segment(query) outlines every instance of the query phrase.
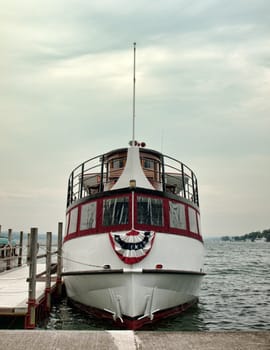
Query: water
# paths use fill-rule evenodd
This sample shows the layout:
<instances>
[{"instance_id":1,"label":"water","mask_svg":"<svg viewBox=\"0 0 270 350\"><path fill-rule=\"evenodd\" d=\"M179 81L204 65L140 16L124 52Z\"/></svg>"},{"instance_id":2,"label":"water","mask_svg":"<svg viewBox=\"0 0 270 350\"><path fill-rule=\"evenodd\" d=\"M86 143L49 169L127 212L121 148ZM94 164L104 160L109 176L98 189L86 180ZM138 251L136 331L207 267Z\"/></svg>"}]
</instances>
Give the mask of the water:
<instances>
[{"instance_id":1,"label":"water","mask_svg":"<svg viewBox=\"0 0 270 350\"><path fill-rule=\"evenodd\" d=\"M205 271L207 274L204 279L201 290L199 304L181 315L176 317L161 321L155 325L147 325L142 330L175 331L214 331L237 330L241 331L256 330L270 330L270 243L262 242L232 242L206 241L205 245L206 251ZM65 298L58 304L53 306L51 314L47 324L42 328L51 329L76 330L94 330L117 329L114 324L96 319L79 311L68 304Z\"/></svg>"}]
</instances>

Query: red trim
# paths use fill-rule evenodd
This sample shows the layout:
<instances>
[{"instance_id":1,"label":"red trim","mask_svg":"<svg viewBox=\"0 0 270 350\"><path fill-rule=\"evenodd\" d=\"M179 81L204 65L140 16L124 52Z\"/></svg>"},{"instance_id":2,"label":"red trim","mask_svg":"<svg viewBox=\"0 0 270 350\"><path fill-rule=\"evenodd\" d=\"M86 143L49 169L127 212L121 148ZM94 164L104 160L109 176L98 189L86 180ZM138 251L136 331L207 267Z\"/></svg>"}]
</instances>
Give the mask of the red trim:
<instances>
[{"instance_id":1,"label":"red trim","mask_svg":"<svg viewBox=\"0 0 270 350\"><path fill-rule=\"evenodd\" d=\"M169 205L169 200L164 199L163 202L164 219L164 227L166 232L169 232L170 228L170 222Z\"/></svg>"},{"instance_id":2,"label":"red trim","mask_svg":"<svg viewBox=\"0 0 270 350\"><path fill-rule=\"evenodd\" d=\"M118 319L114 321L114 325L116 325L120 328L123 328L131 330L136 330L141 328L147 324L153 324L161 320L172 316L179 315L194 305L196 305L198 301L198 298L194 298L193 300L187 303L180 305L174 307L169 309L159 311L153 314L153 321L148 317L140 318L142 319L136 318L131 318L126 316L122 316L123 323ZM113 317L112 314L103 310L81 304L81 303L73 301L72 299L68 299L74 304L74 306L87 313L90 313L95 316L95 317L113 321Z\"/></svg>"},{"instance_id":3,"label":"red trim","mask_svg":"<svg viewBox=\"0 0 270 350\"><path fill-rule=\"evenodd\" d=\"M132 214L131 206L132 204L131 193L124 193L126 194L114 195L89 201L78 205L67 211L68 218L67 231L68 233L70 226L71 211L78 207L77 231L66 235L63 242L73 239L84 236L95 234L122 231L131 230ZM135 218L137 217L137 206L136 204L138 196L159 199L163 201L163 226L159 226L144 224L138 224L135 219L135 228L137 230L160 232L188 237L203 242L202 236L199 230L198 215L200 215L199 210L183 201L166 198L161 197L157 195L148 195L139 193L135 193L134 204L135 205L134 212ZM127 197L129 205L129 223L124 225L118 225L106 226L102 225L103 209L103 201L111 198ZM94 201L97 203L96 222L96 226L97 227L85 230L80 230L80 223L82 206L86 204ZM185 206L186 229L182 229L170 227L169 204L169 201L176 203L180 203ZM196 222L198 233L191 232L190 229L189 216L188 209L189 207L196 211Z\"/></svg>"},{"instance_id":4,"label":"red trim","mask_svg":"<svg viewBox=\"0 0 270 350\"><path fill-rule=\"evenodd\" d=\"M25 318L25 328L28 329L34 329L36 325L36 318L34 315L34 323L32 323L31 316L31 310L35 309L34 310L33 312L36 314L36 309L38 305L38 304L36 300L37 299L33 299L29 298L27 302L28 306L28 310L26 315Z\"/></svg>"}]
</instances>

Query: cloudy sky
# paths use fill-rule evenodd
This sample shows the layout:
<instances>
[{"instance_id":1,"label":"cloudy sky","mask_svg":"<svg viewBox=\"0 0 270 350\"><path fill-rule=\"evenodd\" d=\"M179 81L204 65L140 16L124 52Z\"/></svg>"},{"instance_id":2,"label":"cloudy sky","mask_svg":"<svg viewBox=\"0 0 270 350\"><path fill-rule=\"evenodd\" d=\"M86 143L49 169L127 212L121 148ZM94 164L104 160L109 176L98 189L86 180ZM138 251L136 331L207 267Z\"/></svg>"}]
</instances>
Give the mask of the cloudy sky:
<instances>
[{"instance_id":1,"label":"cloudy sky","mask_svg":"<svg viewBox=\"0 0 270 350\"><path fill-rule=\"evenodd\" d=\"M0 55L0 170L0 223L3 229L27 230L36 225L41 232L56 231L58 221L64 221L67 179L72 169L84 160L115 148L127 146L132 134L132 86L133 42L137 41L137 64L136 139L146 142L147 146L179 159L191 167L197 175L199 184L203 232L208 236L245 233L270 228L270 2L266 0L90 0L0 0Z\"/></svg>"}]
</instances>

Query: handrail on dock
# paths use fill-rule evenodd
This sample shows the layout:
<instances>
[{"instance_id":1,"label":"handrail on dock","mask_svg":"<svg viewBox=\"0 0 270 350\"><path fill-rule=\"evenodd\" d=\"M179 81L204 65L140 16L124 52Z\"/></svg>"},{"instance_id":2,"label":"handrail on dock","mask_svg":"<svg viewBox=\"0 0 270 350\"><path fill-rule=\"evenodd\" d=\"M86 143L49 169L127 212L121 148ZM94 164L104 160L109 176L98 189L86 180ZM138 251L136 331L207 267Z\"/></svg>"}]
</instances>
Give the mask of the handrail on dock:
<instances>
[{"instance_id":1,"label":"handrail on dock","mask_svg":"<svg viewBox=\"0 0 270 350\"><path fill-rule=\"evenodd\" d=\"M60 297L62 290L62 243L63 225L60 221L58 224L58 239L57 250L52 251L52 232L47 232L46 237L46 250L45 254L38 254L39 247L38 240L38 228L31 228L30 233L27 237L27 245L23 246L23 231L20 232L20 241L19 245L12 245L12 229L8 230L7 246L0 248L0 261L3 261L6 266L7 273L12 272L13 268L22 266L23 256L26 257L25 262L29 267L29 273L26 281L28 284L28 292L27 311L25 315L25 328L32 329L36 327L37 321L37 308L41 306L46 314L51 308L51 296L53 292ZM42 301L39 294L38 301L36 293L37 283L41 281L45 281L45 286ZM41 259L46 259L46 270L37 273L37 261ZM52 256L57 256L57 261L52 264ZM27 249L27 253L23 255L23 247ZM56 278L52 279L52 275L56 273ZM19 248L19 253L15 250ZM1 224L0 226L0 234L1 232ZM18 259L15 263L11 263Z\"/></svg>"},{"instance_id":2,"label":"handrail on dock","mask_svg":"<svg viewBox=\"0 0 270 350\"><path fill-rule=\"evenodd\" d=\"M37 279L45 275L45 310L48 311L51 309L51 280L52 270L51 259L52 255L57 254L56 275L56 289L57 295L61 295L62 281L61 274L62 264L61 260L62 242L62 234L63 224L58 222L58 249L53 253L51 248L52 244L52 233L47 231L46 248L46 254L41 255L37 255L38 241L38 228L31 228L30 239L30 250L29 273L29 282L28 305L28 315L26 324L26 328L30 329L35 328L36 324L36 285ZM44 255L46 256L46 270L38 274L37 275L36 268L38 259L44 258Z\"/></svg>"}]
</instances>

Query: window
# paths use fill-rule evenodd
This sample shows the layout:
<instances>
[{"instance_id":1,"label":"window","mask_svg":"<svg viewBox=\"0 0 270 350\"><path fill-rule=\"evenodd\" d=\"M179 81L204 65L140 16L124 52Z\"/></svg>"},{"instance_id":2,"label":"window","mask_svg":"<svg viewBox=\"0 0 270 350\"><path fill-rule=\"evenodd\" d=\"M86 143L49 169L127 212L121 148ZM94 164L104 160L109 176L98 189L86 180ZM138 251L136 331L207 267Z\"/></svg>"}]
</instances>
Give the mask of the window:
<instances>
[{"instance_id":1,"label":"window","mask_svg":"<svg viewBox=\"0 0 270 350\"><path fill-rule=\"evenodd\" d=\"M122 158L118 159L114 159L112 162L112 168L116 169L123 168L125 164L124 163L124 159Z\"/></svg>"},{"instance_id":2,"label":"window","mask_svg":"<svg viewBox=\"0 0 270 350\"><path fill-rule=\"evenodd\" d=\"M97 227L96 226L96 202L92 202L82 206L81 213L80 230L85 230L93 228Z\"/></svg>"},{"instance_id":3,"label":"window","mask_svg":"<svg viewBox=\"0 0 270 350\"><path fill-rule=\"evenodd\" d=\"M190 231L194 233L198 233L198 230L196 216L196 212L193 208L189 207L188 210L189 215L189 219Z\"/></svg>"},{"instance_id":4,"label":"window","mask_svg":"<svg viewBox=\"0 0 270 350\"><path fill-rule=\"evenodd\" d=\"M186 223L185 210L185 206L182 204L169 201L169 213L170 223L170 227L175 228L182 229L186 229Z\"/></svg>"},{"instance_id":5,"label":"window","mask_svg":"<svg viewBox=\"0 0 270 350\"><path fill-rule=\"evenodd\" d=\"M199 231L198 233L201 235L201 227L200 216L198 212L197 214L197 219Z\"/></svg>"},{"instance_id":6,"label":"window","mask_svg":"<svg viewBox=\"0 0 270 350\"><path fill-rule=\"evenodd\" d=\"M104 200L103 205L103 225L105 226L116 225L127 224L128 222L128 197L119 197L121 198L116 198Z\"/></svg>"},{"instance_id":7,"label":"window","mask_svg":"<svg viewBox=\"0 0 270 350\"><path fill-rule=\"evenodd\" d=\"M150 159L143 159L143 167L146 169L154 169L154 161Z\"/></svg>"},{"instance_id":8,"label":"window","mask_svg":"<svg viewBox=\"0 0 270 350\"><path fill-rule=\"evenodd\" d=\"M137 220L138 224L161 226L163 225L163 212L162 201L161 199L157 199L138 196L137 199Z\"/></svg>"},{"instance_id":9,"label":"window","mask_svg":"<svg viewBox=\"0 0 270 350\"><path fill-rule=\"evenodd\" d=\"M75 233L77 229L78 210L77 206L76 208L73 209L70 213L70 220L68 233L70 234L71 233Z\"/></svg>"},{"instance_id":10,"label":"window","mask_svg":"<svg viewBox=\"0 0 270 350\"><path fill-rule=\"evenodd\" d=\"M68 230L67 232L68 228L69 218L70 215L69 212L66 216L65 229L65 237L68 233Z\"/></svg>"}]
</instances>

